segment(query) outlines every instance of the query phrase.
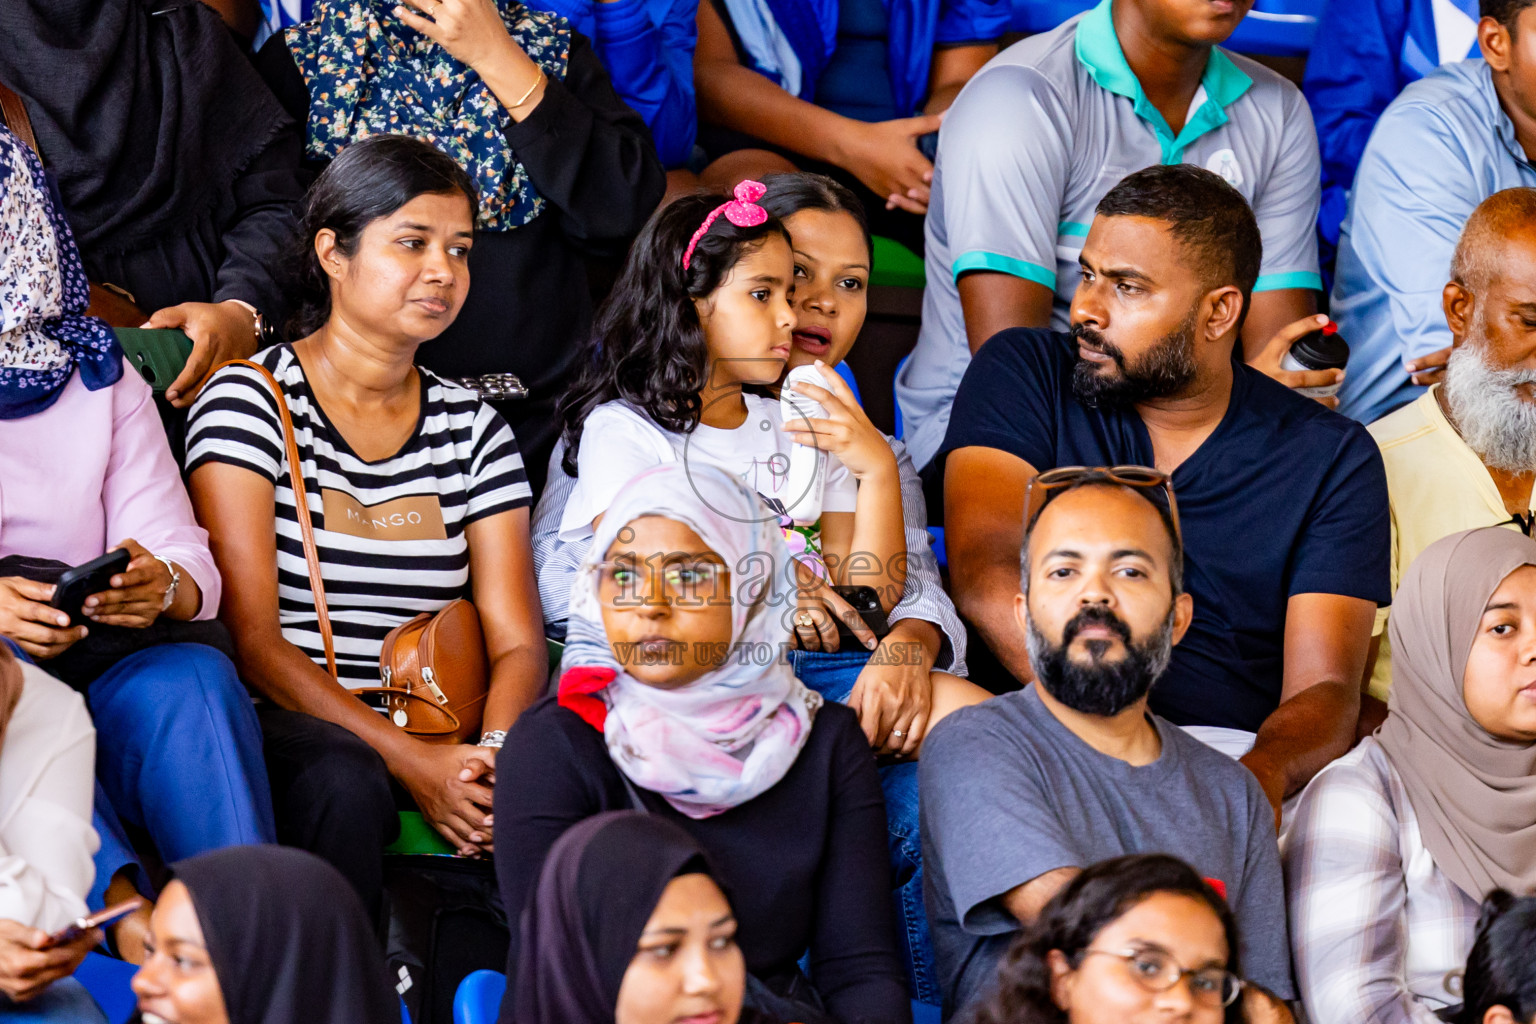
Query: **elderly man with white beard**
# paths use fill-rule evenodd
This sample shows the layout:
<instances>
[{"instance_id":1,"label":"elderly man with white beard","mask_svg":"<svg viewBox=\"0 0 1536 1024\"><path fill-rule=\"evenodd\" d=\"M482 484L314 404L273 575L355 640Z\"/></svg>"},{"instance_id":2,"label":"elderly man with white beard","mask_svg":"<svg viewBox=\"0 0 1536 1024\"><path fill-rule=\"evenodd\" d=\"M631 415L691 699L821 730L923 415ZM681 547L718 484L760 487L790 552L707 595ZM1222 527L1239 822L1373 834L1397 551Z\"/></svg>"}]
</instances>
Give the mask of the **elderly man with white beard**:
<instances>
[{"instance_id":1,"label":"elderly man with white beard","mask_svg":"<svg viewBox=\"0 0 1536 1024\"><path fill-rule=\"evenodd\" d=\"M1461 530L1500 525L1532 534L1533 484L1536 480L1536 189L1521 187L1495 193L1480 204L1467 221L1456 248L1441 304L1454 342L1443 381L1416 400L1368 427L1381 449L1387 473L1392 523L1392 590L1412 561L1434 541ZM1385 700L1391 681L1391 660L1385 633L1390 607L1377 611L1369 694Z\"/></svg>"}]
</instances>

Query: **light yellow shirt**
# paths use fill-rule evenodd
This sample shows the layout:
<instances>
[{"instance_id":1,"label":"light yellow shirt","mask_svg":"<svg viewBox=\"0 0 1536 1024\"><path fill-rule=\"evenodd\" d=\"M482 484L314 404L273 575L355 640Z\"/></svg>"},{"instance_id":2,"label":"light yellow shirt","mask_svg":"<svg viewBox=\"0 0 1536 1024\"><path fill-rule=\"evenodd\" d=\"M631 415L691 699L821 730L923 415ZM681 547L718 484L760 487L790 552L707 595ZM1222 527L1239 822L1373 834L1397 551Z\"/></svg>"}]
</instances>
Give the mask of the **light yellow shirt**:
<instances>
[{"instance_id":1,"label":"light yellow shirt","mask_svg":"<svg viewBox=\"0 0 1536 1024\"><path fill-rule=\"evenodd\" d=\"M1404 572L1425 548L1440 538L1469 529L1502 525L1517 529L1489 472L1444 416L1435 397L1438 384L1416 400L1370 425L1368 429L1382 451L1388 483L1391 518L1391 582L1394 593ZM1378 608L1374 632L1382 638L1369 693L1385 701L1391 682L1391 657L1386 628L1390 607Z\"/></svg>"}]
</instances>

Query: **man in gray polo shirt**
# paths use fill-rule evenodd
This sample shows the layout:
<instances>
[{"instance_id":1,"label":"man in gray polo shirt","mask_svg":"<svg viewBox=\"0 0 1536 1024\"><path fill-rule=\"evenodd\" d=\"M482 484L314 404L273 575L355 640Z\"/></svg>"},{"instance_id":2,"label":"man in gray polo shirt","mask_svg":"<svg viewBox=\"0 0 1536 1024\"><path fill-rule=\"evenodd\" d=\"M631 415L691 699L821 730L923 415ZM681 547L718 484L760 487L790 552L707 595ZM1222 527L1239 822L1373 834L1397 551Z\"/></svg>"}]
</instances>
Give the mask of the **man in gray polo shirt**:
<instances>
[{"instance_id":1,"label":"man in gray polo shirt","mask_svg":"<svg viewBox=\"0 0 1536 1024\"><path fill-rule=\"evenodd\" d=\"M1314 312L1320 288L1315 229L1320 199L1320 165L1312 118L1300 91L1273 71L1216 47L1237 27L1253 0L1102 0L1099 6L1053 30L1019 42L988 63L962 91L942 126L926 227L927 284L919 343L895 383L909 449L919 467L930 462L944 437L955 392L974 351L997 331L1013 327L1068 328L1068 309L1079 277L1078 256L1097 202L1125 175L1153 164L1193 163L1218 173L1239 190L1255 209L1265 254L1243 333L1245 358L1292 387L1323 383L1315 375L1282 376L1277 363L1284 349L1266 344L1284 327Z\"/></svg>"}]
</instances>

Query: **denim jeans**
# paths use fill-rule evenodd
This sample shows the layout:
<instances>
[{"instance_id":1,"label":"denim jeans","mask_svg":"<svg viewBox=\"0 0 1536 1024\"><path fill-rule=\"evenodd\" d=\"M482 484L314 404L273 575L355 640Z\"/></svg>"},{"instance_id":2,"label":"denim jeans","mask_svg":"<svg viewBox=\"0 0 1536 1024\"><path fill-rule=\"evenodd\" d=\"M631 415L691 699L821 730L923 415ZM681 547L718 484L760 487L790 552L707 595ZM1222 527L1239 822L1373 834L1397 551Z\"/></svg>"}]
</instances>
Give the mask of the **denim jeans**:
<instances>
[{"instance_id":1,"label":"denim jeans","mask_svg":"<svg viewBox=\"0 0 1536 1024\"><path fill-rule=\"evenodd\" d=\"M97 775L111 808L124 823L146 830L166 864L227 846L277 842L257 713L231 662L222 653L198 644L165 644L132 653L100 676L88 689L87 700L97 731Z\"/></svg>"},{"instance_id":2,"label":"denim jeans","mask_svg":"<svg viewBox=\"0 0 1536 1024\"><path fill-rule=\"evenodd\" d=\"M918 765L914 762L882 766L879 771L886 804L893 893L910 990L916 1001L937 1005L942 1001L924 906L922 865L919 824ZM870 654L860 650L832 653L790 651L793 668L803 683L828 699L845 704Z\"/></svg>"}]
</instances>

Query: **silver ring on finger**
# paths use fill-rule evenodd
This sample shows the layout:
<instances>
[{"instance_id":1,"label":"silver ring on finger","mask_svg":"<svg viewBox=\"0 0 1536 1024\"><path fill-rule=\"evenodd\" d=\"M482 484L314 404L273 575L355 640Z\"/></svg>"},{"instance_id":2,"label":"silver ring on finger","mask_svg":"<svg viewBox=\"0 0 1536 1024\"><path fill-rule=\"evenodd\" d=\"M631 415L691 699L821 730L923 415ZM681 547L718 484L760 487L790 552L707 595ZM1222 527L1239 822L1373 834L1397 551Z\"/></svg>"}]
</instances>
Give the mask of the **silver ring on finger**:
<instances>
[{"instance_id":1,"label":"silver ring on finger","mask_svg":"<svg viewBox=\"0 0 1536 1024\"><path fill-rule=\"evenodd\" d=\"M816 623L813 615L809 611L797 613L794 619L794 623L797 628L815 628Z\"/></svg>"},{"instance_id":2,"label":"silver ring on finger","mask_svg":"<svg viewBox=\"0 0 1536 1024\"><path fill-rule=\"evenodd\" d=\"M892 730L891 735L899 739L905 737L905 732L901 730Z\"/></svg>"}]
</instances>

